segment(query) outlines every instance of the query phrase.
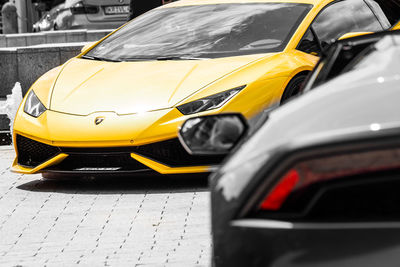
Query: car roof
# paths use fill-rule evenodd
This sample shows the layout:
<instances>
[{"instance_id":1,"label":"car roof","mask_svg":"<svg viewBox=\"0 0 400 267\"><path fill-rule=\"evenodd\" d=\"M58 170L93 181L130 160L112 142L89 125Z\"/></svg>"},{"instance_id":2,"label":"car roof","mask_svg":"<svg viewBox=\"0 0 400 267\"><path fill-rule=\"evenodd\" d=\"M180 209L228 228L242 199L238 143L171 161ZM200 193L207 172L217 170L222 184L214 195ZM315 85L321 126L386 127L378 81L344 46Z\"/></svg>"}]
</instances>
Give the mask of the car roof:
<instances>
[{"instance_id":1,"label":"car roof","mask_svg":"<svg viewBox=\"0 0 400 267\"><path fill-rule=\"evenodd\" d=\"M312 4L314 5L325 2L331 2L328 0L180 0L164 6L165 7L183 6L202 5L213 4L234 3L295 3Z\"/></svg>"}]
</instances>

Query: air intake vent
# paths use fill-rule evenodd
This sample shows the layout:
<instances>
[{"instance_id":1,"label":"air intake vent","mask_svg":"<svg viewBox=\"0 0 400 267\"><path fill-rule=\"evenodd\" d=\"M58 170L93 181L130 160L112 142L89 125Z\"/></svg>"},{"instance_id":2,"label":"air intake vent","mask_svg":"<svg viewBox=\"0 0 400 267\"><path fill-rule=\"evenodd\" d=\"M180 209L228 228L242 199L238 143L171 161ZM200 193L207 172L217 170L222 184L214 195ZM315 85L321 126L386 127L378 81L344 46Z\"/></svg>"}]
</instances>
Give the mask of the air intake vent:
<instances>
[{"instance_id":1,"label":"air intake vent","mask_svg":"<svg viewBox=\"0 0 400 267\"><path fill-rule=\"evenodd\" d=\"M104 149L104 153L94 153L96 154L85 153L85 149L81 149L83 153L76 153L76 150L73 154L69 154L69 156L59 164L50 168L49 170L57 171L66 171L89 172L93 173L100 172L122 172L127 171L148 170L148 167L138 162L131 157L129 153L121 153L115 152L111 153L107 153L107 149Z\"/></svg>"},{"instance_id":2,"label":"air intake vent","mask_svg":"<svg viewBox=\"0 0 400 267\"><path fill-rule=\"evenodd\" d=\"M135 147L135 152L139 154L157 161L172 167L196 166L203 165L211 165L220 163L223 160L223 156L195 156L191 155L183 148L181 144L177 138L164 141L141 146Z\"/></svg>"},{"instance_id":3,"label":"air intake vent","mask_svg":"<svg viewBox=\"0 0 400 267\"><path fill-rule=\"evenodd\" d=\"M52 146L38 142L20 135L16 135L16 142L18 154L18 164L23 165L21 166L35 167L45 162L60 153L60 148Z\"/></svg>"}]
</instances>

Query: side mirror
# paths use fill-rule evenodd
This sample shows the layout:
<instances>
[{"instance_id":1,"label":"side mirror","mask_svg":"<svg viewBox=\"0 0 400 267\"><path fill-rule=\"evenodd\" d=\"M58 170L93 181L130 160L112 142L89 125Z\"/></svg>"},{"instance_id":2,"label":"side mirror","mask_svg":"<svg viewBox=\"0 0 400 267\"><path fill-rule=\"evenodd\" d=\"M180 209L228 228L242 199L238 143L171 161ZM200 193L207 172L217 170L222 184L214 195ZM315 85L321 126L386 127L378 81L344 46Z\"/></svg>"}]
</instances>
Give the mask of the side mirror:
<instances>
[{"instance_id":1,"label":"side mirror","mask_svg":"<svg viewBox=\"0 0 400 267\"><path fill-rule=\"evenodd\" d=\"M88 43L82 47L81 52L81 53L85 53L97 42L90 42Z\"/></svg>"},{"instance_id":2,"label":"side mirror","mask_svg":"<svg viewBox=\"0 0 400 267\"><path fill-rule=\"evenodd\" d=\"M223 114L204 116L191 118L184 122L179 131L179 140L188 153L195 155L227 155L238 143L245 135L249 127L246 120L240 113L236 114Z\"/></svg>"},{"instance_id":3,"label":"side mirror","mask_svg":"<svg viewBox=\"0 0 400 267\"><path fill-rule=\"evenodd\" d=\"M354 37L370 34L374 33L372 32L349 32L351 33L347 33L341 36L340 36L338 40L341 40Z\"/></svg>"}]
</instances>

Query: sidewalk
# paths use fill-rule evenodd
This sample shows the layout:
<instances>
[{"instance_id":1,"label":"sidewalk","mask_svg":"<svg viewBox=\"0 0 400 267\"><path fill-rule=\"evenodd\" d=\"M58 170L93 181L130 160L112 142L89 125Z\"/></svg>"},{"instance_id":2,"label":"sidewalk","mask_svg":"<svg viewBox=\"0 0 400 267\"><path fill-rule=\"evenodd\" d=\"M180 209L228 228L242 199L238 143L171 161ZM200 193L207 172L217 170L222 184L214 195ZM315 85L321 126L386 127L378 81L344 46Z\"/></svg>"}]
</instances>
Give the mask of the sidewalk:
<instances>
[{"instance_id":1,"label":"sidewalk","mask_svg":"<svg viewBox=\"0 0 400 267\"><path fill-rule=\"evenodd\" d=\"M10 146L0 146L0 266L69 266L77 264L87 266L209 266L211 249L210 240L209 195L206 185L206 179L197 179L142 178L138 177L120 178L113 178L91 181L78 181L74 180L58 181L42 180L40 175L29 176L11 173L9 169L15 154Z\"/></svg>"}]
</instances>

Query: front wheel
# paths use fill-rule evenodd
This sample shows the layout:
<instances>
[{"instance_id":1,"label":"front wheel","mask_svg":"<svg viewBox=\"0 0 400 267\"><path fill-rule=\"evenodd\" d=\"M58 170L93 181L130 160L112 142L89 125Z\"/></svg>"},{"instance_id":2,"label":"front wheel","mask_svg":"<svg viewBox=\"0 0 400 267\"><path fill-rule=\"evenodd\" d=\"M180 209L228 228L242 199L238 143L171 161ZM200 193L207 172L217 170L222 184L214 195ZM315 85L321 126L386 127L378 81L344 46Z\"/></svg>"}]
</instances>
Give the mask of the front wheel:
<instances>
[{"instance_id":1,"label":"front wheel","mask_svg":"<svg viewBox=\"0 0 400 267\"><path fill-rule=\"evenodd\" d=\"M305 80L306 80L307 75L298 75L293 78L286 87L281 99L281 104L283 104L293 97L300 94L302 92Z\"/></svg>"}]
</instances>

